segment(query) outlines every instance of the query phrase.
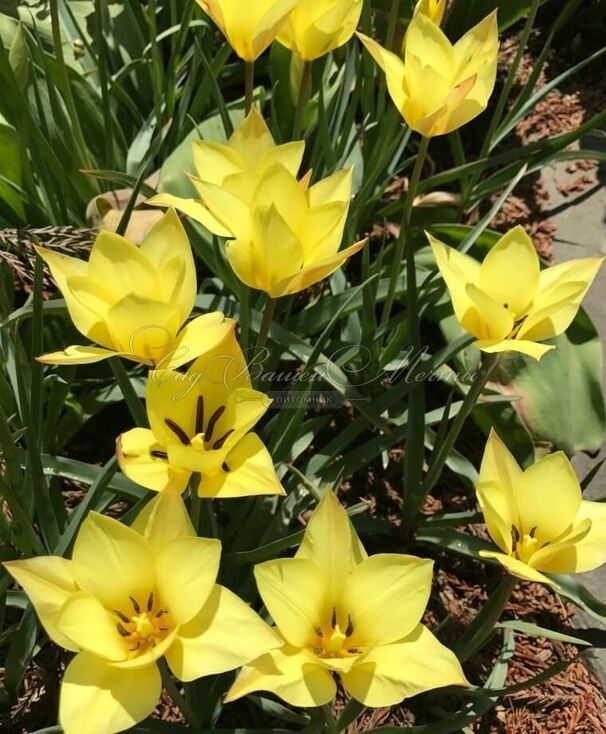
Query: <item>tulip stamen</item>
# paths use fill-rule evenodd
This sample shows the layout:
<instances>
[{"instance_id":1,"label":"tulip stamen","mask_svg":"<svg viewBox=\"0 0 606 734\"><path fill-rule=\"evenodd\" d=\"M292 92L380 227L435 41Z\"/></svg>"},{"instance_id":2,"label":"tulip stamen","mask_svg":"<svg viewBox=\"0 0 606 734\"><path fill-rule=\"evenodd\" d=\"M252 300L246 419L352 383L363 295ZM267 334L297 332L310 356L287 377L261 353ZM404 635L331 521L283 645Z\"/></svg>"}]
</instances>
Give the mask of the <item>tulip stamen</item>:
<instances>
[{"instance_id":1,"label":"tulip stamen","mask_svg":"<svg viewBox=\"0 0 606 734\"><path fill-rule=\"evenodd\" d=\"M230 472L230 468L226 462L223 462L222 466L223 472L224 470L227 474L228 473Z\"/></svg>"},{"instance_id":2,"label":"tulip stamen","mask_svg":"<svg viewBox=\"0 0 606 734\"><path fill-rule=\"evenodd\" d=\"M136 614L140 614L141 610L140 606L135 598L131 596L129 596L129 598L133 606L133 608Z\"/></svg>"},{"instance_id":3,"label":"tulip stamen","mask_svg":"<svg viewBox=\"0 0 606 734\"><path fill-rule=\"evenodd\" d=\"M196 435L203 433L204 429L204 401L203 396L199 396L197 400L196 409L196 416L195 431Z\"/></svg>"},{"instance_id":4,"label":"tulip stamen","mask_svg":"<svg viewBox=\"0 0 606 734\"><path fill-rule=\"evenodd\" d=\"M186 432L177 424L169 418L165 418L164 421L167 426L177 437L183 445L190 445L190 440Z\"/></svg>"},{"instance_id":5,"label":"tulip stamen","mask_svg":"<svg viewBox=\"0 0 606 734\"><path fill-rule=\"evenodd\" d=\"M333 630L336 628L337 622L337 616L336 607L333 607L332 612L331 622L331 626Z\"/></svg>"},{"instance_id":6,"label":"tulip stamen","mask_svg":"<svg viewBox=\"0 0 606 734\"><path fill-rule=\"evenodd\" d=\"M353 633L354 631L354 627L350 615L348 615L348 624L346 629L345 632L346 637L350 637Z\"/></svg>"},{"instance_id":7,"label":"tulip stamen","mask_svg":"<svg viewBox=\"0 0 606 734\"><path fill-rule=\"evenodd\" d=\"M130 652L135 652L138 650L139 650L141 643L138 641L131 647L129 649Z\"/></svg>"},{"instance_id":8,"label":"tulip stamen","mask_svg":"<svg viewBox=\"0 0 606 734\"><path fill-rule=\"evenodd\" d=\"M147 602L147 612L151 612L153 605L154 600L153 591L149 593L149 596Z\"/></svg>"},{"instance_id":9,"label":"tulip stamen","mask_svg":"<svg viewBox=\"0 0 606 734\"><path fill-rule=\"evenodd\" d=\"M129 597L134 613L129 617L118 610L114 610L120 621L116 625L117 631L128 645L128 652L132 653L131 657L142 655L162 642L171 631L170 620L166 619L160 622L160 618L169 613L165 608L154 609L156 602L156 596L152 590L147 597L144 611L134 596Z\"/></svg>"},{"instance_id":10,"label":"tulip stamen","mask_svg":"<svg viewBox=\"0 0 606 734\"><path fill-rule=\"evenodd\" d=\"M205 438L207 442L211 441L214 430L218 421L225 411L225 406L220 406L212 415L208 422Z\"/></svg>"},{"instance_id":11,"label":"tulip stamen","mask_svg":"<svg viewBox=\"0 0 606 734\"><path fill-rule=\"evenodd\" d=\"M534 538L536 534L537 528L537 526L535 526L530 530L529 534L530 538Z\"/></svg>"},{"instance_id":12,"label":"tulip stamen","mask_svg":"<svg viewBox=\"0 0 606 734\"><path fill-rule=\"evenodd\" d=\"M128 623L131 621L128 617L118 610L114 610L114 612L124 623Z\"/></svg>"},{"instance_id":13,"label":"tulip stamen","mask_svg":"<svg viewBox=\"0 0 606 734\"><path fill-rule=\"evenodd\" d=\"M152 450L150 453L152 457L161 459L166 460L168 459L168 455L166 452L159 450Z\"/></svg>"},{"instance_id":14,"label":"tulip stamen","mask_svg":"<svg viewBox=\"0 0 606 734\"><path fill-rule=\"evenodd\" d=\"M119 621L116 626L119 633L122 637L129 637L131 634L128 630L127 631Z\"/></svg>"},{"instance_id":15,"label":"tulip stamen","mask_svg":"<svg viewBox=\"0 0 606 734\"><path fill-rule=\"evenodd\" d=\"M233 434L235 429L230 429L219 439L212 445L212 449L215 450L221 449L230 435Z\"/></svg>"},{"instance_id":16,"label":"tulip stamen","mask_svg":"<svg viewBox=\"0 0 606 734\"><path fill-rule=\"evenodd\" d=\"M323 633L321 628L318 626L317 625L314 629L315 634L319 637L323 637Z\"/></svg>"},{"instance_id":17,"label":"tulip stamen","mask_svg":"<svg viewBox=\"0 0 606 734\"><path fill-rule=\"evenodd\" d=\"M521 538L520 533L516 526L512 525L511 529L512 543L512 548L513 552L517 552L517 548Z\"/></svg>"}]
</instances>

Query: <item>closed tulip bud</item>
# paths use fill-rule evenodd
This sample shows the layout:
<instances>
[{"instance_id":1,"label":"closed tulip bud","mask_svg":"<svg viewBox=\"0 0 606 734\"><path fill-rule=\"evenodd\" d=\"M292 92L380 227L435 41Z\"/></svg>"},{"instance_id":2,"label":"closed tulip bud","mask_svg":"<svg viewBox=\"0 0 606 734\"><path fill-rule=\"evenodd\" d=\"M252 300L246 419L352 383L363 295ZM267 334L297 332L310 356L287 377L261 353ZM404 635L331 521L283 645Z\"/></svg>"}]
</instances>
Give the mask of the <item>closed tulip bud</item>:
<instances>
[{"instance_id":1,"label":"closed tulip bud","mask_svg":"<svg viewBox=\"0 0 606 734\"><path fill-rule=\"evenodd\" d=\"M352 37L361 15L364 0L301 0L278 35L278 41L290 49L305 61L312 61L347 43Z\"/></svg>"},{"instance_id":2,"label":"closed tulip bud","mask_svg":"<svg viewBox=\"0 0 606 734\"><path fill-rule=\"evenodd\" d=\"M440 25L442 22L446 8L447 0L419 0L416 5L414 12L415 17L419 14L423 14L436 24Z\"/></svg>"},{"instance_id":3,"label":"closed tulip bud","mask_svg":"<svg viewBox=\"0 0 606 734\"><path fill-rule=\"evenodd\" d=\"M275 38L290 13L297 5L300 0L229 0L196 0L201 7L214 21L223 33L234 50L242 59L248 62L253 62L266 50Z\"/></svg>"},{"instance_id":4,"label":"closed tulip bud","mask_svg":"<svg viewBox=\"0 0 606 734\"><path fill-rule=\"evenodd\" d=\"M498 48L498 29L495 11L464 35L456 44L452 45L439 26L422 12L418 12L408 28L403 59L363 34L357 34L385 74L390 96L410 128L427 137L444 135L465 125L485 110L495 85Z\"/></svg>"}]
</instances>

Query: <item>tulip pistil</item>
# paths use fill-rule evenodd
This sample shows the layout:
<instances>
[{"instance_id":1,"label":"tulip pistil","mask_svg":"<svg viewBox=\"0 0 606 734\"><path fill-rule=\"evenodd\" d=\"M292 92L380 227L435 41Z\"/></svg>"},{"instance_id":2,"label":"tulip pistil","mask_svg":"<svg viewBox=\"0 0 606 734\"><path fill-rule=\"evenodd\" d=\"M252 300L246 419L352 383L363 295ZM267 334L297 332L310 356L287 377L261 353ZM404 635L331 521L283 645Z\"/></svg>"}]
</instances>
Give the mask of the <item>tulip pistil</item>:
<instances>
[{"instance_id":1,"label":"tulip pistil","mask_svg":"<svg viewBox=\"0 0 606 734\"><path fill-rule=\"evenodd\" d=\"M350 657L355 656L361 652L358 648L350 646L349 638L353 635L354 630L354 626L350 615L347 615L347 626L343 632L338 623L338 616L336 608L333 606L329 628L324 630L318 625L313 629L318 639L312 649L317 656L326 659L330 659Z\"/></svg>"},{"instance_id":2,"label":"tulip pistil","mask_svg":"<svg viewBox=\"0 0 606 734\"><path fill-rule=\"evenodd\" d=\"M147 598L144 611L135 597L129 597L134 612L130 617L119 610L113 610L121 621L116 624L116 628L120 636L128 646L129 657L136 657L153 648L166 637L171 630L170 621L161 618L168 614L168 610L163 608L156 608L153 591Z\"/></svg>"},{"instance_id":3,"label":"tulip pistil","mask_svg":"<svg viewBox=\"0 0 606 734\"><path fill-rule=\"evenodd\" d=\"M527 533L523 535L515 525L512 525L511 531L512 541L512 553L514 557L526 563L538 548L538 540L536 536L537 530L537 526L535 526Z\"/></svg>"}]
</instances>

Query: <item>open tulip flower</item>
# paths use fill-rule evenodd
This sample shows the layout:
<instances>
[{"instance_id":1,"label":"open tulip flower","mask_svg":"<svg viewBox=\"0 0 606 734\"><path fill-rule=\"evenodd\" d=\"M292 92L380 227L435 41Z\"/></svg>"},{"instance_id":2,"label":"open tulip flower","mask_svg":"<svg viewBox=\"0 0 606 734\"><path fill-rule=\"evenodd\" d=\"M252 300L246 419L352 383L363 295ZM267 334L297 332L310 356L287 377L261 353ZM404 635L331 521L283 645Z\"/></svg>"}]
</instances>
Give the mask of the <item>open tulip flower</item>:
<instances>
[{"instance_id":1,"label":"open tulip flower","mask_svg":"<svg viewBox=\"0 0 606 734\"><path fill-rule=\"evenodd\" d=\"M261 689L271 691L292 705L310 707L327 704L337 692L333 674L338 675L349 694L367 706L378 707L394 705L406 698L428 690L450 685L467 685L466 680L456 656L440 643L420 621L430 595L433 562L407 555L383 554L368 557L346 513L333 493L328 488L310 520L296 557L271 561L255 566L255 575L260 594L285 644L282 648L273 650L245 666L227 695L227 702Z\"/></svg>"},{"instance_id":2,"label":"open tulip flower","mask_svg":"<svg viewBox=\"0 0 606 734\"><path fill-rule=\"evenodd\" d=\"M240 0L196 0L202 9L213 19L239 57L248 62L253 62L267 49L274 39L290 13L297 5L300 0L254 0L247 2Z\"/></svg>"},{"instance_id":3,"label":"open tulip flower","mask_svg":"<svg viewBox=\"0 0 606 734\"><path fill-rule=\"evenodd\" d=\"M197 494L206 498L222 498L270 494L283 495L284 491L276 475L269 452L256 434L248 432L267 410L271 401L264 393L253 390L244 356L232 332L225 342L193 363L186 374L170 370L157 370L150 373L147 384L146 405L151 429L135 428L120 436L117 442L117 454L122 471L134 481L151 490L160 491L169 482L183 491L194 473L201 475Z\"/></svg>"},{"instance_id":4,"label":"open tulip flower","mask_svg":"<svg viewBox=\"0 0 606 734\"><path fill-rule=\"evenodd\" d=\"M345 44L351 39L360 19L364 0L301 0L292 12L276 39L304 60L309 61L316 59Z\"/></svg>"},{"instance_id":5,"label":"open tulip flower","mask_svg":"<svg viewBox=\"0 0 606 734\"><path fill-rule=\"evenodd\" d=\"M606 562L606 504L582 500L582 492L574 470L564 452L557 452L544 457L523 471L496 433L492 430L485 449L476 491L489 533L500 551L480 551L483 557L496 559L513 575L522 579L556 585L554 581L540 572L559 574L580 573L595 569Z\"/></svg>"},{"instance_id":6,"label":"open tulip flower","mask_svg":"<svg viewBox=\"0 0 606 734\"><path fill-rule=\"evenodd\" d=\"M555 346L536 343L563 333L574 319L583 298L603 262L603 258L587 258L564 263L541 270L538 256L531 240L522 227L517 226L504 235L492 248L481 264L471 257L447 246L428 234L436 262L449 291L456 316L461 325L479 340L473 343L479 349L488 353L515 351L524 353L538 360Z\"/></svg>"},{"instance_id":7,"label":"open tulip flower","mask_svg":"<svg viewBox=\"0 0 606 734\"><path fill-rule=\"evenodd\" d=\"M298 173L304 153L305 143L301 141L276 145L269 129L254 105L247 117L240 123L226 144L203 140L193 142L193 161L198 176L188 176L201 197L200 184L205 183L213 184L229 192L250 205L260 179L273 164L280 163L295 177ZM174 207L199 223L218 236L230 237L232 232L218 221L201 200L181 198L170 194L163 193L146 200L148 205Z\"/></svg>"},{"instance_id":8,"label":"open tulip flower","mask_svg":"<svg viewBox=\"0 0 606 734\"><path fill-rule=\"evenodd\" d=\"M393 101L409 127L427 137L447 134L466 124L485 110L495 85L499 43L495 11L470 30L453 46L437 23L422 10L415 15L407 30L403 58L386 49L369 37L358 33L360 39L385 74L388 90Z\"/></svg>"},{"instance_id":9,"label":"open tulip flower","mask_svg":"<svg viewBox=\"0 0 606 734\"><path fill-rule=\"evenodd\" d=\"M167 367L177 367L187 363L218 344L233 330L234 322L218 312L202 315L185 324L192 311L197 293L196 271L188 238L175 212L171 209L152 229L139 247L115 233L102 230L93 245L88 262L40 247L36 249L49 267L52 275L63 295L72 321L81 334L102 346L70 346L62 351L38 357L38 361L50 364L89 364L117 355L152 366L161 362Z\"/></svg>"},{"instance_id":10,"label":"open tulip flower","mask_svg":"<svg viewBox=\"0 0 606 734\"><path fill-rule=\"evenodd\" d=\"M299 182L282 163L276 163L266 170L260 180L250 203L222 187L211 183L200 184L199 189L204 202L213 215L235 238L227 242L227 258L240 280L250 287L265 291L274 298L299 292L329 276L365 245L367 240L363 240L339 252L350 203L352 174L351 169L342 170L309 187L309 175Z\"/></svg>"},{"instance_id":11,"label":"open tulip flower","mask_svg":"<svg viewBox=\"0 0 606 734\"><path fill-rule=\"evenodd\" d=\"M216 583L221 551L220 541L196 537L179 493L169 487L145 508L132 527L96 513L89 513L78 534L71 559L49 556L3 564L28 594L48 635L55 643L77 654L68 665L61 687L59 718L64 734L109 734L125 730L150 715L161 698L162 683L158 662L163 656L176 677L185 681L229 671L281 644L269 627L236 595Z\"/></svg>"},{"instance_id":12,"label":"open tulip flower","mask_svg":"<svg viewBox=\"0 0 606 734\"><path fill-rule=\"evenodd\" d=\"M422 14L429 18L433 22L439 26L442 22L447 4L447 0L418 0L414 11L414 15Z\"/></svg>"}]
</instances>

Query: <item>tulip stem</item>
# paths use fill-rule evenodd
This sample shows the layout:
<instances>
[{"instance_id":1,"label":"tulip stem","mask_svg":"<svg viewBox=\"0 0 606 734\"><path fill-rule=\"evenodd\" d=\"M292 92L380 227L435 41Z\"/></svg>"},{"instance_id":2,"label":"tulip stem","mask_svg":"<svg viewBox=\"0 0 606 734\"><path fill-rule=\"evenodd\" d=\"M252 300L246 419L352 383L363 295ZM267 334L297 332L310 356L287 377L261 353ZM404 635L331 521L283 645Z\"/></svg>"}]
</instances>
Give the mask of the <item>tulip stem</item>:
<instances>
[{"instance_id":1,"label":"tulip stem","mask_svg":"<svg viewBox=\"0 0 606 734\"><path fill-rule=\"evenodd\" d=\"M181 694L172 678L166 662L164 658L159 658L158 665L162 676L163 686L173 702L177 706L193 729L202 729L202 725L198 716L183 695Z\"/></svg>"},{"instance_id":2,"label":"tulip stem","mask_svg":"<svg viewBox=\"0 0 606 734\"><path fill-rule=\"evenodd\" d=\"M332 708L331 704L327 704L321 707L325 719L326 725L325 729L326 729L327 734L338 734L338 730L337 725L332 712Z\"/></svg>"},{"instance_id":3,"label":"tulip stem","mask_svg":"<svg viewBox=\"0 0 606 734\"><path fill-rule=\"evenodd\" d=\"M386 48L390 51L395 52L394 45L397 23L401 0L392 0L388 21L386 36Z\"/></svg>"},{"instance_id":4,"label":"tulip stem","mask_svg":"<svg viewBox=\"0 0 606 734\"><path fill-rule=\"evenodd\" d=\"M461 663L467 660L487 641L499 620L518 582L516 577L507 574L489 597L485 604L454 646L454 651Z\"/></svg>"},{"instance_id":5,"label":"tulip stem","mask_svg":"<svg viewBox=\"0 0 606 734\"><path fill-rule=\"evenodd\" d=\"M109 359L110 367L119 386L132 418L138 427L146 426L147 422L146 411L133 386L130 378L126 370L119 357L113 357Z\"/></svg>"},{"instance_id":6,"label":"tulip stem","mask_svg":"<svg viewBox=\"0 0 606 734\"><path fill-rule=\"evenodd\" d=\"M302 75L296 109L292 137L293 141L299 140L302 136L304 124L306 107L311 97L312 91L312 61L304 61Z\"/></svg>"},{"instance_id":7,"label":"tulip stem","mask_svg":"<svg viewBox=\"0 0 606 734\"><path fill-rule=\"evenodd\" d=\"M250 321L250 288L244 283L242 283L240 293L240 317L239 321L240 327L240 341L243 353L246 354L249 343Z\"/></svg>"},{"instance_id":8,"label":"tulip stem","mask_svg":"<svg viewBox=\"0 0 606 734\"><path fill-rule=\"evenodd\" d=\"M263 317L256 344L253 365L260 358L262 350L265 348L275 313L277 304L277 300L267 296Z\"/></svg>"},{"instance_id":9,"label":"tulip stem","mask_svg":"<svg viewBox=\"0 0 606 734\"><path fill-rule=\"evenodd\" d=\"M247 115L251 110L254 100L254 61L252 62L245 62L245 110Z\"/></svg>"}]
</instances>

